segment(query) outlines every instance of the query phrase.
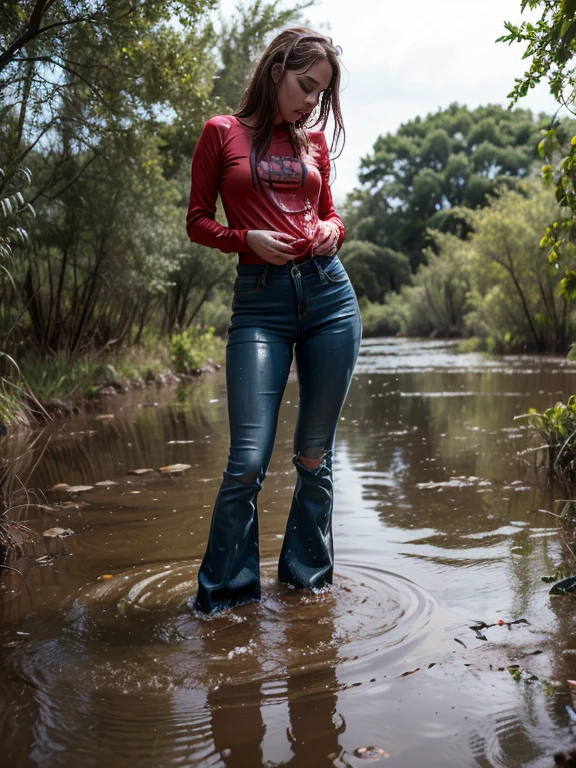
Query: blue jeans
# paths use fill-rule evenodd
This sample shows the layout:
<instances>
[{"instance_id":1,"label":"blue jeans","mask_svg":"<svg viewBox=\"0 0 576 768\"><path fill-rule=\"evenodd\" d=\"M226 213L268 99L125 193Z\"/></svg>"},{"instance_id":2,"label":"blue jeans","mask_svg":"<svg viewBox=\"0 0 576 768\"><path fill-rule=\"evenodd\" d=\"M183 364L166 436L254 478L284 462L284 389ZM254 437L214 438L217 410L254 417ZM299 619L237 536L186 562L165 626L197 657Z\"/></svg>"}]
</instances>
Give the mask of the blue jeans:
<instances>
[{"instance_id":1,"label":"blue jeans","mask_svg":"<svg viewBox=\"0 0 576 768\"><path fill-rule=\"evenodd\" d=\"M354 368L361 340L361 321L357 299L342 263L335 257L318 257L298 265L238 265L227 348L226 368L231 445L228 462L214 508L207 549L198 574L199 585L193 608L208 613L261 598L259 558L257 500L272 454L280 407L294 353L299 383L299 406L294 446L297 480L279 562L278 579L297 588L320 588L333 581L332 512L333 508L332 459L336 429ZM298 457L323 459L317 469L308 469Z\"/></svg>"}]
</instances>

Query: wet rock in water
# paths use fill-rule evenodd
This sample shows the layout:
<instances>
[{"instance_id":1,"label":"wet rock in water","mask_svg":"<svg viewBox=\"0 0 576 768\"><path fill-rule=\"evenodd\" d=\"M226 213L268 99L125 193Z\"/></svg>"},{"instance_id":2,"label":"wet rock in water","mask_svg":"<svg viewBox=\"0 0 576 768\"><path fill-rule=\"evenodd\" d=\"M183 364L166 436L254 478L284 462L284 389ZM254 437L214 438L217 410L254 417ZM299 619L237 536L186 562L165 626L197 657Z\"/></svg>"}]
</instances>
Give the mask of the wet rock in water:
<instances>
[{"instance_id":1,"label":"wet rock in water","mask_svg":"<svg viewBox=\"0 0 576 768\"><path fill-rule=\"evenodd\" d=\"M137 469L127 470L127 474L141 475L153 472L154 470L151 468L141 468Z\"/></svg>"},{"instance_id":2,"label":"wet rock in water","mask_svg":"<svg viewBox=\"0 0 576 768\"><path fill-rule=\"evenodd\" d=\"M106 487L118 485L117 481L105 480L103 481L99 481L95 483L95 486L100 487Z\"/></svg>"},{"instance_id":3,"label":"wet rock in water","mask_svg":"<svg viewBox=\"0 0 576 768\"><path fill-rule=\"evenodd\" d=\"M550 590L550 595L555 595L576 594L576 576L572 576L561 580L554 584Z\"/></svg>"},{"instance_id":4,"label":"wet rock in water","mask_svg":"<svg viewBox=\"0 0 576 768\"><path fill-rule=\"evenodd\" d=\"M354 755L362 759L374 761L379 760L385 759L389 757L389 754L383 749L378 747L372 746L367 746L358 748L354 751Z\"/></svg>"},{"instance_id":5,"label":"wet rock in water","mask_svg":"<svg viewBox=\"0 0 576 768\"><path fill-rule=\"evenodd\" d=\"M54 527L43 532L43 536L47 538L64 538L74 534L73 530L69 528Z\"/></svg>"},{"instance_id":6,"label":"wet rock in water","mask_svg":"<svg viewBox=\"0 0 576 768\"><path fill-rule=\"evenodd\" d=\"M221 369L223 367L211 359L208 359L203 366L199 369L201 373L213 373Z\"/></svg>"},{"instance_id":7,"label":"wet rock in water","mask_svg":"<svg viewBox=\"0 0 576 768\"><path fill-rule=\"evenodd\" d=\"M69 484L65 483L58 483L53 486L53 487L48 490L52 491L66 491L70 487Z\"/></svg>"},{"instance_id":8,"label":"wet rock in water","mask_svg":"<svg viewBox=\"0 0 576 768\"><path fill-rule=\"evenodd\" d=\"M74 534L73 530L69 528L54 527L43 532L44 541L46 546L47 554L55 556L60 555L66 555L71 554L67 551L64 539Z\"/></svg>"},{"instance_id":9,"label":"wet rock in water","mask_svg":"<svg viewBox=\"0 0 576 768\"><path fill-rule=\"evenodd\" d=\"M174 474L181 473L191 468L191 465L182 463L178 463L164 467L160 467L159 471L165 474Z\"/></svg>"},{"instance_id":10,"label":"wet rock in water","mask_svg":"<svg viewBox=\"0 0 576 768\"><path fill-rule=\"evenodd\" d=\"M67 493L71 494L75 494L92 490L94 486L84 485L77 485L75 486L70 486L65 489Z\"/></svg>"}]
</instances>

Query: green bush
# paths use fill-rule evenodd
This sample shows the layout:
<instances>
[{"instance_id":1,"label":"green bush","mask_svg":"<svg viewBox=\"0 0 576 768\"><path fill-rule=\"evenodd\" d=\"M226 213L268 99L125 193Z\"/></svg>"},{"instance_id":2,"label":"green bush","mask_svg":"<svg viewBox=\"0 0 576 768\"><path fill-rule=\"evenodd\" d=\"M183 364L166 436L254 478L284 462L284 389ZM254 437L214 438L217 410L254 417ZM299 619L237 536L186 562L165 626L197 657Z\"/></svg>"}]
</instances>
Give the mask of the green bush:
<instances>
[{"instance_id":1,"label":"green bush","mask_svg":"<svg viewBox=\"0 0 576 768\"><path fill-rule=\"evenodd\" d=\"M393 336L399 333L401 329L400 319L394 309L387 304L380 304L369 300L365 297L361 297L359 303L361 313L363 329L363 334L365 337L388 336Z\"/></svg>"},{"instance_id":2,"label":"green bush","mask_svg":"<svg viewBox=\"0 0 576 768\"><path fill-rule=\"evenodd\" d=\"M572 395L566 403L559 402L542 413L532 407L524 417L544 442L549 454L550 466L560 475L572 483L576 483L576 395Z\"/></svg>"},{"instance_id":3,"label":"green bush","mask_svg":"<svg viewBox=\"0 0 576 768\"><path fill-rule=\"evenodd\" d=\"M172 336L170 351L172 364L176 373L191 374L199 371L209 358L215 355L217 348L217 340L214 335L214 328L210 327L202 334L196 327Z\"/></svg>"}]
</instances>

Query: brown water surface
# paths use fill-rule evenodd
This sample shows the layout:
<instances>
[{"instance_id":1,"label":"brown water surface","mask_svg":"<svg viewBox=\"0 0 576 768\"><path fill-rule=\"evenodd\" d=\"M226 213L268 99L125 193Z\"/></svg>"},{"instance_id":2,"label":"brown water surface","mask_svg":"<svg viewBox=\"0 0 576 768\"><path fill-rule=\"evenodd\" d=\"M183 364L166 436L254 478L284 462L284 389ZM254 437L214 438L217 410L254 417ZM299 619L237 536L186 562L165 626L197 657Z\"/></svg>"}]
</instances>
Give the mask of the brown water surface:
<instances>
[{"instance_id":1,"label":"brown water surface","mask_svg":"<svg viewBox=\"0 0 576 768\"><path fill-rule=\"evenodd\" d=\"M2 765L53 768L77 766L119 767L226 766L230 768L360 766L370 760L404 768L551 767L553 751L573 744L566 679L576 678L575 604L571 598L551 598L542 580L562 558L562 541L553 516L555 495L534 468L538 453L518 454L535 443L522 422L513 419L533 406L542 409L576 391L576 367L559 358L459 356L451 343L396 340L366 340L339 427L336 456L335 585L319 595L296 593L276 584L275 570L294 482L291 442L298 396L295 378L288 382L274 456L260 500L263 601L208 619L192 615L186 605L207 540L211 511L228 451L224 374L173 390L148 390L109 400L107 407L114 418L78 417L43 430L29 453L15 463L23 475L36 463L28 485L43 493L42 506L23 505L20 515L37 533L58 525L75 533L49 549L62 554L36 562L46 552L41 538L35 552L13 564L24 572L34 604L14 572L5 579L2 599L0 721ZM93 485L104 480L116 482L74 495L48 490L56 483ZM178 461L192 465L188 471L171 477L155 470ZM24 451L23 438L13 438L5 447L12 457ZM471 627L481 621L490 625L482 640ZM516 681L505 667L518 663L522 678ZM69 500L86 502L78 508L54 506ZM136 477L127 471L147 467L156 471ZM360 756L358 748L379 747Z\"/></svg>"}]
</instances>

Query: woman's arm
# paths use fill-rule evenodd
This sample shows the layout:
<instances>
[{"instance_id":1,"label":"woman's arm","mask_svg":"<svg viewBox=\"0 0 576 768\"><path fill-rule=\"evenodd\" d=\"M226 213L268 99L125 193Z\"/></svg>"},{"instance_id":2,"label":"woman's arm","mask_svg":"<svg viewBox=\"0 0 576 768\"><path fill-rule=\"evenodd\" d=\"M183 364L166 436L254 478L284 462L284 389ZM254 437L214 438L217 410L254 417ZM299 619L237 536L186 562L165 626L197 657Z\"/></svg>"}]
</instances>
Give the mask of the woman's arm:
<instances>
[{"instance_id":1,"label":"woman's arm","mask_svg":"<svg viewBox=\"0 0 576 768\"><path fill-rule=\"evenodd\" d=\"M345 227L335 208L329 183L330 171L330 157L325 135L320 132L320 158L319 169L322 179L322 184L320 192L318 216L319 216L318 229L315 244L315 254L320 255L334 255L340 248L345 236Z\"/></svg>"},{"instance_id":2,"label":"woman's arm","mask_svg":"<svg viewBox=\"0 0 576 768\"><path fill-rule=\"evenodd\" d=\"M192 177L190 199L186 222L186 227L190 240L206 246L216 248L225 253L244 252L248 248L246 239L248 230L227 228L215 220L216 206L220 183L222 139L229 127L217 116L206 123L195 150L192 161Z\"/></svg>"}]
</instances>

